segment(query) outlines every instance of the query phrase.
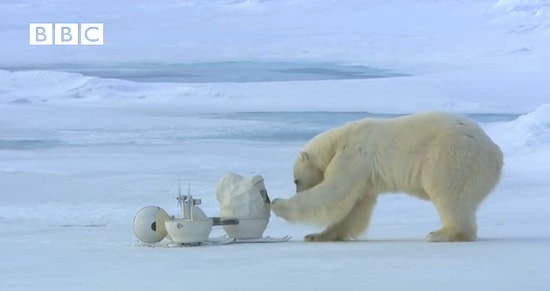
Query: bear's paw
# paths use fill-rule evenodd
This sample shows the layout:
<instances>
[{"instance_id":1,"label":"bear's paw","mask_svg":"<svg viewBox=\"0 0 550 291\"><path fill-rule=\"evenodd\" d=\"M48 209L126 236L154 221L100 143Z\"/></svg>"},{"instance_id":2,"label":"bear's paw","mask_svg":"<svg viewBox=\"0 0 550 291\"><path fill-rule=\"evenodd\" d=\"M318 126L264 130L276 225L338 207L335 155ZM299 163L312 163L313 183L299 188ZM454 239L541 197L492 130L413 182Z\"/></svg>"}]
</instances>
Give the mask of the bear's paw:
<instances>
[{"instance_id":1,"label":"bear's paw","mask_svg":"<svg viewBox=\"0 0 550 291\"><path fill-rule=\"evenodd\" d=\"M472 241L476 239L475 233L463 231L453 228L443 228L437 231L434 231L428 234L425 239L428 242L467 242Z\"/></svg>"},{"instance_id":2,"label":"bear's paw","mask_svg":"<svg viewBox=\"0 0 550 291\"><path fill-rule=\"evenodd\" d=\"M288 199L284 199L278 198L272 201L271 205L271 209L273 213L277 216L282 218L290 222L294 222L298 221L298 212L296 208L292 206Z\"/></svg>"}]
</instances>

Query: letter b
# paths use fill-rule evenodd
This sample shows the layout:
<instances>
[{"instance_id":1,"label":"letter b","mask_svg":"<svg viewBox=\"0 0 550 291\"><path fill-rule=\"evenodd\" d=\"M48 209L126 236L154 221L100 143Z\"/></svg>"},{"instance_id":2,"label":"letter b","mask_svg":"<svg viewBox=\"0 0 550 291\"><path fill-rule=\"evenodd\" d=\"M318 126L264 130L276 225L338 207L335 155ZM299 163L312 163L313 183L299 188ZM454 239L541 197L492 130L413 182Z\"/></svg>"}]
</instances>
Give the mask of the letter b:
<instances>
[{"instance_id":1,"label":"letter b","mask_svg":"<svg viewBox=\"0 0 550 291\"><path fill-rule=\"evenodd\" d=\"M79 45L79 27L78 23L55 23L54 27L55 45Z\"/></svg>"},{"instance_id":2,"label":"letter b","mask_svg":"<svg viewBox=\"0 0 550 291\"><path fill-rule=\"evenodd\" d=\"M29 23L29 45L53 45L53 23Z\"/></svg>"}]
</instances>

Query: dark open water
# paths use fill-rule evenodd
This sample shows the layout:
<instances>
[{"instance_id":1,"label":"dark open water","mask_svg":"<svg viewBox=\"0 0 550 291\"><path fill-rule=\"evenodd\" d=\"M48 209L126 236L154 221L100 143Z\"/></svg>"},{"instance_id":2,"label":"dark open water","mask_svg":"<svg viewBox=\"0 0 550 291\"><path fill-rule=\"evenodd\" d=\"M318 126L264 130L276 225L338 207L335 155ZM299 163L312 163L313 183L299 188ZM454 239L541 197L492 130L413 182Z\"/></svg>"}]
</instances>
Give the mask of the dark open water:
<instances>
[{"instance_id":1,"label":"dark open water","mask_svg":"<svg viewBox=\"0 0 550 291\"><path fill-rule=\"evenodd\" d=\"M38 132L34 135L28 132L22 137L13 136L5 137L0 133L0 150L31 150L64 147L101 146L119 146L134 145L141 146L174 145L197 141L233 141L278 143L305 142L320 132L352 120L367 117L387 118L400 116L396 114L373 114L362 112L244 112L240 113L218 113L178 116L172 118L193 118L189 126L158 128L130 129L126 130L94 129L81 129L59 130L50 133ZM467 114L467 116L476 121L482 123L509 121L516 119L519 114ZM213 120L218 121L215 126L202 126ZM142 119L141 123L146 124L146 119Z\"/></svg>"},{"instance_id":2,"label":"dark open water","mask_svg":"<svg viewBox=\"0 0 550 291\"><path fill-rule=\"evenodd\" d=\"M167 82L200 83L236 82L238 83L257 82L288 81L334 80L355 79L386 78L408 76L403 72L397 72L390 69L372 67L360 65L346 65L334 63L312 62L256 62L237 61L233 62L214 62L171 64L142 63L106 64L55 64L7 67L2 68L9 70L50 70L80 73L86 75L107 78L113 78L141 82Z\"/></svg>"},{"instance_id":3,"label":"dark open water","mask_svg":"<svg viewBox=\"0 0 550 291\"><path fill-rule=\"evenodd\" d=\"M207 140L217 141L228 140L259 142L305 142L320 132L349 121L367 117L387 118L399 116L392 114L373 114L365 112L242 112L238 113L219 113L192 115L170 116L176 125L179 118L193 119L188 126L173 127L166 123L166 128L147 128L147 116L135 121L144 124L143 129L116 130L107 128L95 129L84 129L74 128L49 132L11 132L7 134L0 133L0 150L35 150L71 146L71 147L104 145L108 146L137 145L149 146L160 145L176 145L180 143ZM193 83L295 81L387 78L408 76L403 72L397 72L390 69L330 63L290 62L213 62L207 63L173 64L158 64L138 63L114 65L58 64L12 67L3 69L16 70L54 70L80 73L91 76L122 79L140 82L188 82ZM468 114L471 119L482 123L516 120L518 114ZM214 120L216 126L203 126Z\"/></svg>"}]
</instances>

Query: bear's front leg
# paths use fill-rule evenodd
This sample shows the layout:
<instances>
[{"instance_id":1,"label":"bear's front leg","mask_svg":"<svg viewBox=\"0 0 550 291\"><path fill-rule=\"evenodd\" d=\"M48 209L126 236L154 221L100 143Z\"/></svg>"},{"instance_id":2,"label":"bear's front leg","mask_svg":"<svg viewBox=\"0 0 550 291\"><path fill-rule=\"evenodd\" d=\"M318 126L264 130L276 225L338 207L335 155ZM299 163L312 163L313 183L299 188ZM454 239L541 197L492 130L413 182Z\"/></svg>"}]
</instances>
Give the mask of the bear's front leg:
<instances>
[{"instance_id":1,"label":"bear's front leg","mask_svg":"<svg viewBox=\"0 0 550 291\"><path fill-rule=\"evenodd\" d=\"M377 200L377 195L371 193L367 193L357 201L347 216L339 222L333 224L321 233L310 234L305 236L304 240L308 242L335 241L344 241L357 239L366 229L369 223L372 212Z\"/></svg>"},{"instance_id":2,"label":"bear's front leg","mask_svg":"<svg viewBox=\"0 0 550 291\"><path fill-rule=\"evenodd\" d=\"M284 219L290 222L297 222L298 220L298 210L295 204L290 203L289 199L285 199L277 198L272 201L271 205L271 209L275 215Z\"/></svg>"}]
</instances>

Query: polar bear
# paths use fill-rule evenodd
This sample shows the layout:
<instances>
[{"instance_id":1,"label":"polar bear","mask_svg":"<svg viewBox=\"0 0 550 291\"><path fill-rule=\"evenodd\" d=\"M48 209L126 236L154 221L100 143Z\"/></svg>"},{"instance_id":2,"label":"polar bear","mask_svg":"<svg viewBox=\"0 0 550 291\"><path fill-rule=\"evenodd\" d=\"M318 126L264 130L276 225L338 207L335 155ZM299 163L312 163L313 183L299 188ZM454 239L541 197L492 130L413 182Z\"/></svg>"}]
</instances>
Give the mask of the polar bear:
<instances>
[{"instance_id":1,"label":"polar bear","mask_svg":"<svg viewBox=\"0 0 550 291\"><path fill-rule=\"evenodd\" d=\"M358 238L368 226L371 214L379 194L402 192L431 201L437 210L442 225L441 229L427 234L426 241L434 242L473 241L477 238L476 211L478 206L496 186L500 178L503 165L503 155L500 149L476 123L458 115L440 112L429 112L382 120L369 118L351 122L319 134L307 143L296 159L294 167L294 176L297 194L288 199L274 199L271 208L274 214L290 222L305 222L317 224L327 227L323 232L305 236L304 241L329 241L352 240Z\"/></svg>"}]
</instances>

